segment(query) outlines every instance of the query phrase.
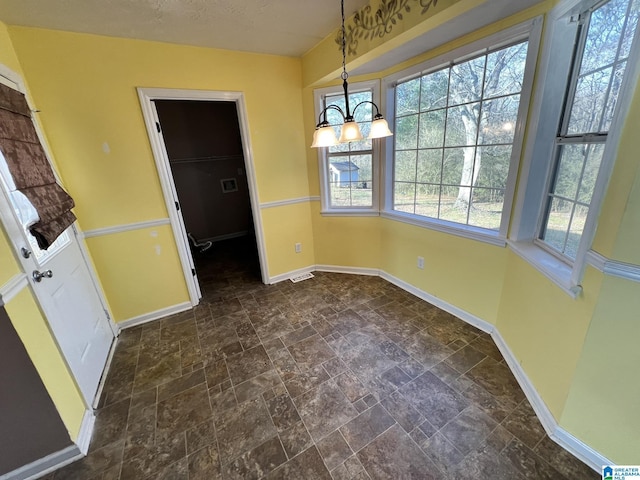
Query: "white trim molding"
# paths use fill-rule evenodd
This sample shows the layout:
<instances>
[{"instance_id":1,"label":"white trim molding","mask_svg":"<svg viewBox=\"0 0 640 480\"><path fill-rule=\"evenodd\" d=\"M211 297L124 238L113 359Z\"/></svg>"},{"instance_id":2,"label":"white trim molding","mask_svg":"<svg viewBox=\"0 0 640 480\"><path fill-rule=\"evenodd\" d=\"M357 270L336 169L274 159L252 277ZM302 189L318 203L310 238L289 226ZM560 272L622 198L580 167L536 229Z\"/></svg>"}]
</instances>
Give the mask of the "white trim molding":
<instances>
[{"instance_id":1,"label":"white trim molding","mask_svg":"<svg viewBox=\"0 0 640 480\"><path fill-rule=\"evenodd\" d=\"M264 209L277 207L296 204L320 201L320 196L309 196L305 197L300 197L282 200L276 201L266 202L260 203L260 209Z\"/></svg>"},{"instance_id":2,"label":"white trim molding","mask_svg":"<svg viewBox=\"0 0 640 480\"><path fill-rule=\"evenodd\" d=\"M636 282L640 282L640 265L633 264L612 260L591 249L587 254L587 263L606 275L612 276Z\"/></svg>"},{"instance_id":3,"label":"white trim molding","mask_svg":"<svg viewBox=\"0 0 640 480\"><path fill-rule=\"evenodd\" d=\"M314 265L276 276L281 280L285 280L303 273L317 271L352 274L379 276L384 279L423 300L459 318L469 324L485 332L490 334L535 412L549 437L560 446L579 459L595 471L600 473L602 465L609 465L613 464L610 460L563 429L558 423L515 356L498 330L494 325L444 300L418 288L382 270L368 268L326 265Z\"/></svg>"},{"instance_id":4,"label":"white trim molding","mask_svg":"<svg viewBox=\"0 0 640 480\"><path fill-rule=\"evenodd\" d=\"M84 238L88 238L100 236L120 233L142 229L165 225L170 225L170 219L168 218L159 219L125 224L89 230L82 232Z\"/></svg>"},{"instance_id":5,"label":"white trim molding","mask_svg":"<svg viewBox=\"0 0 640 480\"><path fill-rule=\"evenodd\" d=\"M61 450L53 453L5 474L0 475L0 480L34 480L54 471L79 459L84 456L77 445L71 445Z\"/></svg>"},{"instance_id":6,"label":"white trim molding","mask_svg":"<svg viewBox=\"0 0 640 480\"><path fill-rule=\"evenodd\" d=\"M9 281L0 287L0 305L9 303L12 299L16 296L25 288L29 285L27 275L24 273L18 273L12 277Z\"/></svg>"},{"instance_id":7,"label":"white trim molding","mask_svg":"<svg viewBox=\"0 0 640 480\"><path fill-rule=\"evenodd\" d=\"M116 322L118 333L123 330L147 323L161 318L188 310L192 308L192 304L188 301L182 303L137 316L120 322Z\"/></svg>"},{"instance_id":8,"label":"white trim molding","mask_svg":"<svg viewBox=\"0 0 640 480\"><path fill-rule=\"evenodd\" d=\"M87 455L89 448L93 432L95 421L95 415L92 409L86 409L77 438L75 442L80 451L83 455Z\"/></svg>"}]
</instances>

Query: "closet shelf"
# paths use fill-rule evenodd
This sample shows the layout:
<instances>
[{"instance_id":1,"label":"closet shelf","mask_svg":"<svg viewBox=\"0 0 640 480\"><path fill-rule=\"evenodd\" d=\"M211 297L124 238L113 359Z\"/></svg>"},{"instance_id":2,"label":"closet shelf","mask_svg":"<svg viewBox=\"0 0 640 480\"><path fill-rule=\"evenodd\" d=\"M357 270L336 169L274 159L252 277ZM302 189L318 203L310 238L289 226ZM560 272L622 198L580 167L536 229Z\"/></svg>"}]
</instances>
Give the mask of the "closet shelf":
<instances>
[{"instance_id":1,"label":"closet shelf","mask_svg":"<svg viewBox=\"0 0 640 480\"><path fill-rule=\"evenodd\" d=\"M169 160L171 164L194 163L219 161L243 159L243 155L238 155L216 156L197 157L187 158L177 158Z\"/></svg>"}]
</instances>

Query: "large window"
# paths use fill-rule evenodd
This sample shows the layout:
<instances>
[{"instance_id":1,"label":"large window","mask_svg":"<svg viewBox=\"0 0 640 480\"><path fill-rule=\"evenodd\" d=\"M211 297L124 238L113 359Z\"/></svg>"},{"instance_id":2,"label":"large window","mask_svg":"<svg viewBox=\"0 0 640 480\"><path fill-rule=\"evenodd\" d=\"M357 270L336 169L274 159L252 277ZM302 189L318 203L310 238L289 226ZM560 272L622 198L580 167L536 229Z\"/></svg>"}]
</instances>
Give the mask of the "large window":
<instances>
[{"instance_id":1,"label":"large window","mask_svg":"<svg viewBox=\"0 0 640 480\"><path fill-rule=\"evenodd\" d=\"M543 246L567 261L576 260L587 217L593 201L596 182L601 166L606 143L637 25L640 2L633 0L611 0L607 2L600 2L577 17L578 27L576 36L577 40L570 79L567 85L564 106L559 125L553 153L554 162L540 227L537 237Z\"/></svg>"},{"instance_id":2,"label":"large window","mask_svg":"<svg viewBox=\"0 0 640 480\"><path fill-rule=\"evenodd\" d=\"M350 214L358 214L377 213L377 169L375 165L376 152L373 147L374 141L367 139L372 119L372 108L370 103L364 103L356 109L354 117L360 126L364 141L339 144L331 147L319 149L323 213ZM342 86L316 91L316 105L319 112L329 105L335 105L346 111L345 101ZM349 102L352 113L354 108L363 101L374 101L374 91L378 89L372 82L354 83L349 86ZM327 120L336 130L336 134L339 138L343 118L337 111L330 109L327 113Z\"/></svg>"},{"instance_id":3,"label":"large window","mask_svg":"<svg viewBox=\"0 0 640 480\"><path fill-rule=\"evenodd\" d=\"M471 230L485 232L488 236L505 237L521 144L521 132L525 120L530 80L527 75L532 69L529 63L536 60L529 50L528 33L533 23L518 29L517 35L501 34L499 39L485 39L481 44L467 46L463 55L439 59L437 65L396 81L394 91L395 116L394 121L395 141L393 151L390 212L408 216L429 226L443 226L463 232Z\"/></svg>"}]
</instances>

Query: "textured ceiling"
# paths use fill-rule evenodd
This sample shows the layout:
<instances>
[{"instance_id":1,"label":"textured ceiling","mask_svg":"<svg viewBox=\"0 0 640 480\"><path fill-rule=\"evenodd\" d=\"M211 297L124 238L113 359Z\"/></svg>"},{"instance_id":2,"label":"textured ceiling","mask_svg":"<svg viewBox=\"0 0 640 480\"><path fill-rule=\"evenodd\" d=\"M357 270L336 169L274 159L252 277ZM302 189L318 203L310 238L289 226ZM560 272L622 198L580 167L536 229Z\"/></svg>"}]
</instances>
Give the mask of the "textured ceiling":
<instances>
[{"instance_id":1,"label":"textured ceiling","mask_svg":"<svg viewBox=\"0 0 640 480\"><path fill-rule=\"evenodd\" d=\"M0 20L9 25L20 25L121 37L151 40L208 47L299 57L319 42L340 25L340 0L0 0ZM367 4L369 0L345 0L345 14L349 16L361 7Z\"/></svg>"}]
</instances>

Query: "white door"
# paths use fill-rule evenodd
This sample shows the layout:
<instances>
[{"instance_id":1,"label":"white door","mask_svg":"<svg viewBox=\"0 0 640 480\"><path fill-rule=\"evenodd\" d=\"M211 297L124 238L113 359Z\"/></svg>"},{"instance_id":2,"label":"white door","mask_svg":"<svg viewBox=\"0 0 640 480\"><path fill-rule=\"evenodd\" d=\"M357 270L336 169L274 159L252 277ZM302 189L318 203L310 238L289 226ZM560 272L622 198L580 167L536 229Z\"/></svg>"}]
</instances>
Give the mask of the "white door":
<instances>
[{"instance_id":1,"label":"white door","mask_svg":"<svg viewBox=\"0 0 640 480\"><path fill-rule=\"evenodd\" d=\"M74 227L69 227L46 251L40 250L35 239L24 227L34 220L35 211L27 199L15 187L4 158L0 151L0 218L53 333L65 359L88 405L93 403L114 337L107 314L78 241Z\"/></svg>"}]
</instances>

